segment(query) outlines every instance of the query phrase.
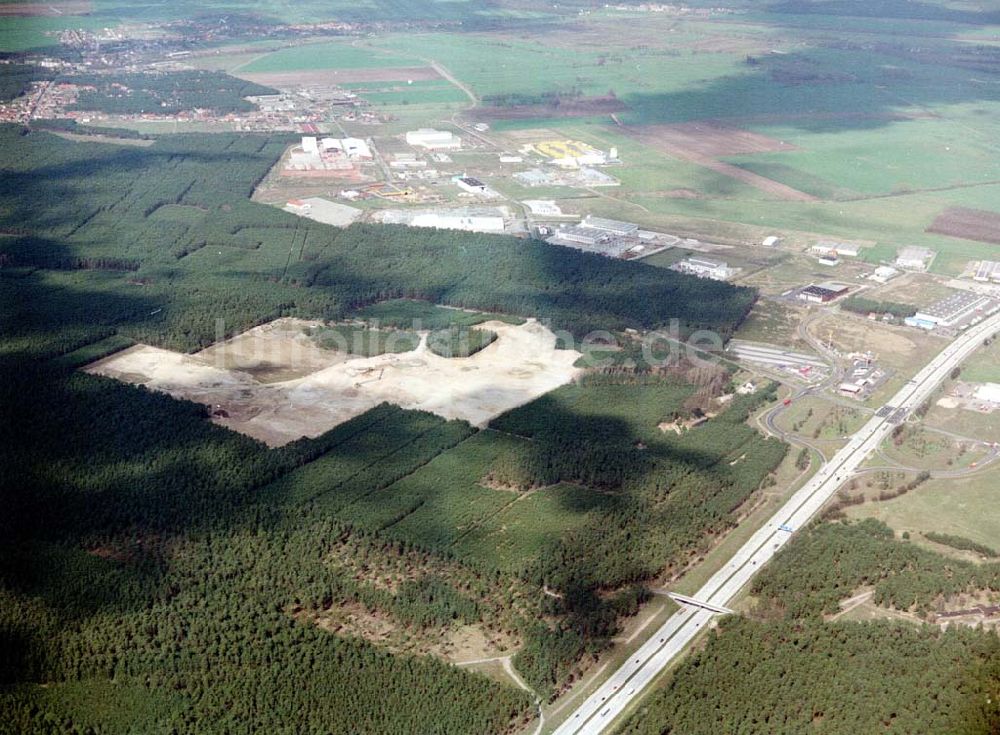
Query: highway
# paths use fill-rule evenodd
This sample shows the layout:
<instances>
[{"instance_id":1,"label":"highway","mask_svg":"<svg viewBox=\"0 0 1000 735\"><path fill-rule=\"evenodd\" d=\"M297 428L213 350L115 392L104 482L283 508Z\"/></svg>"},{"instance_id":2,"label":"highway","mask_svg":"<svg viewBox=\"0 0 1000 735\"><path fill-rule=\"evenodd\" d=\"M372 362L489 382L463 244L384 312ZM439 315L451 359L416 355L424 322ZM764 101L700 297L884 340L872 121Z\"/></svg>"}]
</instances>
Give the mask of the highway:
<instances>
[{"instance_id":1,"label":"highway","mask_svg":"<svg viewBox=\"0 0 1000 735\"><path fill-rule=\"evenodd\" d=\"M901 421L929 397L945 378L989 337L1000 331L1000 314L994 314L977 325L970 327L946 347L907 384L851 438L849 442L776 512L692 598L712 608L725 608L758 571L786 544L796 530L806 525ZM596 735L603 732L662 670L707 626L716 613L707 608L687 606L673 615L613 674L554 731L554 735Z\"/></svg>"}]
</instances>

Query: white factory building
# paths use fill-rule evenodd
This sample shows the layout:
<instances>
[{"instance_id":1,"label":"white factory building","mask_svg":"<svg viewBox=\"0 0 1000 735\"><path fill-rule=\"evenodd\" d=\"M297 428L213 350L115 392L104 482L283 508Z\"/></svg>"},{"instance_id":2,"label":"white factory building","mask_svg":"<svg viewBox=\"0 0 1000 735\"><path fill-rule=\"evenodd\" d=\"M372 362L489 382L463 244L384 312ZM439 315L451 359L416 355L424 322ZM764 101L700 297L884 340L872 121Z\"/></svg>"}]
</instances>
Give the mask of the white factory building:
<instances>
[{"instance_id":1,"label":"white factory building","mask_svg":"<svg viewBox=\"0 0 1000 735\"><path fill-rule=\"evenodd\" d=\"M830 256L857 257L860 251L859 245L852 243L828 241L820 241L811 247L811 251L814 255L821 256Z\"/></svg>"},{"instance_id":2,"label":"white factory building","mask_svg":"<svg viewBox=\"0 0 1000 735\"><path fill-rule=\"evenodd\" d=\"M879 283L886 283L899 274L898 270L889 266L878 266L870 276L871 279Z\"/></svg>"},{"instance_id":3,"label":"white factory building","mask_svg":"<svg viewBox=\"0 0 1000 735\"><path fill-rule=\"evenodd\" d=\"M346 138L340 139L327 137L320 140L320 146L323 152L340 151L344 153L348 158L369 160L373 158L371 149L366 141L358 138Z\"/></svg>"},{"instance_id":4,"label":"white factory building","mask_svg":"<svg viewBox=\"0 0 1000 735\"><path fill-rule=\"evenodd\" d=\"M912 246L908 246L900 249L897 254L896 265L903 269L916 270L925 270L936 253L928 248Z\"/></svg>"},{"instance_id":5,"label":"white factory building","mask_svg":"<svg viewBox=\"0 0 1000 735\"><path fill-rule=\"evenodd\" d=\"M976 389L975 398L980 401L997 404L1000 404L1000 384L994 383L985 383Z\"/></svg>"},{"instance_id":6,"label":"white factory building","mask_svg":"<svg viewBox=\"0 0 1000 735\"><path fill-rule=\"evenodd\" d=\"M462 143L460 138L456 136L450 131L443 131L427 128L422 128L417 130L407 132L405 136L406 143L412 146L425 148L429 150L452 150L461 148Z\"/></svg>"},{"instance_id":7,"label":"white factory building","mask_svg":"<svg viewBox=\"0 0 1000 735\"><path fill-rule=\"evenodd\" d=\"M1000 282L1000 262L983 260L977 263L974 270L974 280L982 282Z\"/></svg>"},{"instance_id":8,"label":"white factory building","mask_svg":"<svg viewBox=\"0 0 1000 735\"><path fill-rule=\"evenodd\" d=\"M704 278L709 278L715 280L725 280L735 274L736 269L730 268L726 262L707 259L699 257L691 257L676 263L672 268L680 272L689 274Z\"/></svg>"},{"instance_id":9,"label":"white factory building","mask_svg":"<svg viewBox=\"0 0 1000 735\"><path fill-rule=\"evenodd\" d=\"M918 327L926 325L948 327L957 325L972 317L978 312L985 310L992 302L990 297L974 293L962 291L953 294L917 312L911 319Z\"/></svg>"},{"instance_id":10,"label":"white factory building","mask_svg":"<svg viewBox=\"0 0 1000 735\"><path fill-rule=\"evenodd\" d=\"M421 227L491 233L504 233L504 218L500 216L480 215L468 215L425 213L414 216L410 221L410 226Z\"/></svg>"},{"instance_id":11,"label":"white factory building","mask_svg":"<svg viewBox=\"0 0 1000 735\"><path fill-rule=\"evenodd\" d=\"M452 179L460 189L469 193L478 194L488 194L488 186L483 182L475 177L465 176L457 176Z\"/></svg>"},{"instance_id":12,"label":"white factory building","mask_svg":"<svg viewBox=\"0 0 1000 735\"><path fill-rule=\"evenodd\" d=\"M580 226L587 228L599 230L617 236L629 236L638 234L639 227L636 223L615 220L588 215L581 221Z\"/></svg>"}]
</instances>

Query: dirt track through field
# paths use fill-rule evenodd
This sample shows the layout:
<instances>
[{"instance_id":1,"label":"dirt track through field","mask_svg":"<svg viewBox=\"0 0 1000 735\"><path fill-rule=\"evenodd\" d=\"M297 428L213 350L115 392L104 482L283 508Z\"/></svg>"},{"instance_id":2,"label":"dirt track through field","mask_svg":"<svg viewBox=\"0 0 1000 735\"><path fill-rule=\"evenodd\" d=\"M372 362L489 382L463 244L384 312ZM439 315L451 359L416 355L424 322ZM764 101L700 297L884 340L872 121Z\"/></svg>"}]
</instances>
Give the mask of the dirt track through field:
<instances>
[{"instance_id":1,"label":"dirt track through field","mask_svg":"<svg viewBox=\"0 0 1000 735\"><path fill-rule=\"evenodd\" d=\"M713 157L796 150L795 146L764 135L712 121L699 121L670 125L632 126L625 128L625 132L651 147L667 151L678 149L690 154Z\"/></svg>"},{"instance_id":2,"label":"dirt track through field","mask_svg":"<svg viewBox=\"0 0 1000 735\"><path fill-rule=\"evenodd\" d=\"M675 158L695 164L740 181L775 197L791 201L818 201L817 197L734 165L718 160L722 156L796 150L795 146L753 132L731 127L712 121L702 121L674 125L628 126L618 129L641 143Z\"/></svg>"}]
</instances>

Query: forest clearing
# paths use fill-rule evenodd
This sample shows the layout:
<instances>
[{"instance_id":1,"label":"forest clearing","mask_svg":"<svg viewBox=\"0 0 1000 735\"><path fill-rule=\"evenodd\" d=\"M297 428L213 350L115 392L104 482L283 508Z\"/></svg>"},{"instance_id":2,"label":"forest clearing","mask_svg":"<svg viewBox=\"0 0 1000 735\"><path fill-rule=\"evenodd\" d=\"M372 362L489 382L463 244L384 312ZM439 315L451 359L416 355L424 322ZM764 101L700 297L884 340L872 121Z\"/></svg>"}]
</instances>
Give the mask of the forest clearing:
<instances>
[{"instance_id":1,"label":"forest clearing","mask_svg":"<svg viewBox=\"0 0 1000 735\"><path fill-rule=\"evenodd\" d=\"M432 352L425 335L414 351L362 357L320 347L289 334L288 326L299 320L284 319L263 328L256 328L230 341L190 356L147 345L135 346L88 366L87 372L123 380L209 406L213 422L252 437L274 447L304 437L314 437L386 401L406 408L430 411L449 419L463 419L479 427L502 413L571 381L583 371L573 365L582 354L573 350L556 350L556 335L533 319L520 326L492 320L483 324L498 335L497 340L469 357L446 358ZM267 382L265 376L289 376L285 380Z\"/></svg>"}]
</instances>

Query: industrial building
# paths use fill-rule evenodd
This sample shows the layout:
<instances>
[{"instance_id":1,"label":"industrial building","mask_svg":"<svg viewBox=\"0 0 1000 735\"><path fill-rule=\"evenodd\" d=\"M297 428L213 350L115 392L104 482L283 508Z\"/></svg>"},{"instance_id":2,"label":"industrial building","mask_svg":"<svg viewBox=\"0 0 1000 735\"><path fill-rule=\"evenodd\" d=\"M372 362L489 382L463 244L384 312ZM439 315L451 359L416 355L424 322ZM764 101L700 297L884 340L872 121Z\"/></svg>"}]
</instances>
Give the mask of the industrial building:
<instances>
[{"instance_id":1,"label":"industrial building","mask_svg":"<svg viewBox=\"0 0 1000 735\"><path fill-rule=\"evenodd\" d=\"M486 184L480 180L476 178L468 176L457 176L452 179L461 189L470 193L479 194L487 194L489 190Z\"/></svg>"},{"instance_id":2,"label":"industrial building","mask_svg":"<svg viewBox=\"0 0 1000 735\"><path fill-rule=\"evenodd\" d=\"M500 216L482 215L477 215L425 213L414 216L410 222L411 226L490 233L503 233L505 228L504 218Z\"/></svg>"},{"instance_id":3,"label":"industrial building","mask_svg":"<svg viewBox=\"0 0 1000 735\"><path fill-rule=\"evenodd\" d=\"M961 291L953 294L917 312L907 323L914 322L913 326L920 326L925 328L957 326L966 320L975 316L977 312L985 311L992 302L990 297L970 292Z\"/></svg>"},{"instance_id":4,"label":"industrial building","mask_svg":"<svg viewBox=\"0 0 1000 735\"><path fill-rule=\"evenodd\" d=\"M320 147L323 152L331 152L338 151L352 159L371 160L373 156L371 149L366 141L356 138L347 138L339 139L326 137L320 140Z\"/></svg>"},{"instance_id":5,"label":"industrial building","mask_svg":"<svg viewBox=\"0 0 1000 735\"><path fill-rule=\"evenodd\" d=\"M934 256L935 252L927 248L914 246L908 246L899 249L895 263L901 268L912 270L926 270Z\"/></svg>"},{"instance_id":6,"label":"industrial building","mask_svg":"<svg viewBox=\"0 0 1000 735\"><path fill-rule=\"evenodd\" d=\"M639 243L639 228L637 224L587 215L579 224L560 228L547 242L551 243L599 253L613 257L620 257Z\"/></svg>"},{"instance_id":7,"label":"industrial building","mask_svg":"<svg viewBox=\"0 0 1000 735\"><path fill-rule=\"evenodd\" d=\"M637 237L639 233L639 226L634 223L614 220L588 215L577 225L563 227L557 232L557 237L570 243L575 243L590 246L605 244L616 238L626 238Z\"/></svg>"},{"instance_id":8,"label":"industrial building","mask_svg":"<svg viewBox=\"0 0 1000 735\"><path fill-rule=\"evenodd\" d=\"M487 233L503 233L515 224L510 209L505 206L490 207L485 205L473 207L442 207L411 209L390 209L378 210L371 215L373 221L389 224L399 224L417 227L456 230Z\"/></svg>"},{"instance_id":9,"label":"industrial building","mask_svg":"<svg viewBox=\"0 0 1000 735\"><path fill-rule=\"evenodd\" d=\"M802 300L814 303L828 303L846 294L850 290L848 286L840 283L830 282L825 282L818 284L811 284L799 291L798 298Z\"/></svg>"},{"instance_id":10,"label":"industrial building","mask_svg":"<svg viewBox=\"0 0 1000 735\"><path fill-rule=\"evenodd\" d=\"M419 158L413 153L400 152L393 154L393 157L389 164L391 168L401 169L424 168L427 166L427 161Z\"/></svg>"},{"instance_id":11,"label":"industrial building","mask_svg":"<svg viewBox=\"0 0 1000 735\"><path fill-rule=\"evenodd\" d=\"M260 110L265 113L284 112L294 111L296 108L296 102L285 94L278 94L274 95L247 96L247 100L257 105Z\"/></svg>"},{"instance_id":12,"label":"industrial building","mask_svg":"<svg viewBox=\"0 0 1000 735\"><path fill-rule=\"evenodd\" d=\"M813 245L810 251L817 256L832 255L846 257L856 257L860 251L860 247L856 244L852 243L829 241L821 241Z\"/></svg>"},{"instance_id":13,"label":"industrial building","mask_svg":"<svg viewBox=\"0 0 1000 735\"><path fill-rule=\"evenodd\" d=\"M830 254L820 256L817 260L818 264L831 267L839 264L840 262L839 258L835 252Z\"/></svg>"},{"instance_id":14,"label":"industrial building","mask_svg":"<svg viewBox=\"0 0 1000 735\"><path fill-rule=\"evenodd\" d=\"M1000 262L983 260L976 264L973 278L977 281L984 282L1000 282Z\"/></svg>"},{"instance_id":15,"label":"industrial building","mask_svg":"<svg viewBox=\"0 0 1000 735\"><path fill-rule=\"evenodd\" d=\"M879 283L886 283L899 274L898 270L889 266L879 266L870 276L871 279Z\"/></svg>"},{"instance_id":16,"label":"industrial building","mask_svg":"<svg viewBox=\"0 0 1000 735\"><path fill-rule=\"evenodd\" d=\"M462 143L460 138L456 136L450 131L443 131L427 128L422 128L415 131L410 131L405 134L406 143L412 146L425 148L429 150L453 150L461 148Z\"/></svg>"},{"instance_id":17,"label":"industrial building","mask_svg":"<svg viewBox=\"0 0 1000 735\"><path fill-rule=\"evenodd\" d=\"M292 147L285 165L286 170L298 171L345 170L353 168L355 161L372 160L372 151L366 142L360 139L352 138L339 139L329 138L320 139L315 136L303 136L299 145Z\"/></svg>"},{"instance_id":18,"label":"industrial building","mask_svg":"<svg viewBox=\"0 0 1000 735\"><path fill-rule=\"evenodd\" d=\"M564 213L554 200L523 200L521 203L528 207L533 215L547 217L562 217L573 216Z\"/></svg>"},{"instance_id":19,"label":"industrial building","mask_svg":"<svg viewBox=\"0 0 1000 735\"><path fill-rule=\"evenodd\" d=\"M613 149L607 154L582 141L572 140L548 140L525 146L524 151L529 152L536 152L549 159L551 164L564 168L576 168L585 166L602 165L608 163L610 159L617 159L617 149Z\"/></svg>"},{"instance_id":20,"label":"industrial building","mask_svg":"<svg viewBox=\"0 0 1000 735\"><path fill-rule=\"evenodd\" d=\"M671 268L676 271L714 280L726 280L736 273L737 269L731 268L725 261L717 261L699 257L691 257L674 264Z\"/></svg>"},{"instance_id":21,"label":"industrial building","mask_svg":"<svg viewBox=\"0 0 1000 735\"><path fill-rule=\"evenodd\" d=\"M597 230L618 236L625 236L634 235L639 231L639 226L634 223L615 220L587 215L581 222L579 226Z\"/></svg>"},{"instance_id":22,"label":"industrial building","mask_svg":"<svg viewBox=\"0 0 1000 735\"><path fill-rule=\"evenodd\" d=\"M602 231L580 225L572 225L561 228L558 232L558 236L561 240L590 246L594 246L609 241L611 238L610 234Z\"/></svg>"},{"instance_id":23,"label":"industrial building","mask_svg":"<svg viewBox=\"0 0 1000 735\"><path fill-rule=\"evenodd\" d=\"M616 178L589 166L577 169L558 169L546 170L534 168L514 173L514 179L527 187L550 186L566 186L580 188L589 188L618 186L622 183Z\"/></svg>"},{"instance_id":24,"label":"industrial building","mask_svg":"<svg viewBox=\"0 0 1000 735\"><path fill-rule=\"evenodd\" d=\"M1000 384L987 382L983 384L976 389L975 396L976 400L994 404L1000 404Z\"/></svg>"}]
</instances>

